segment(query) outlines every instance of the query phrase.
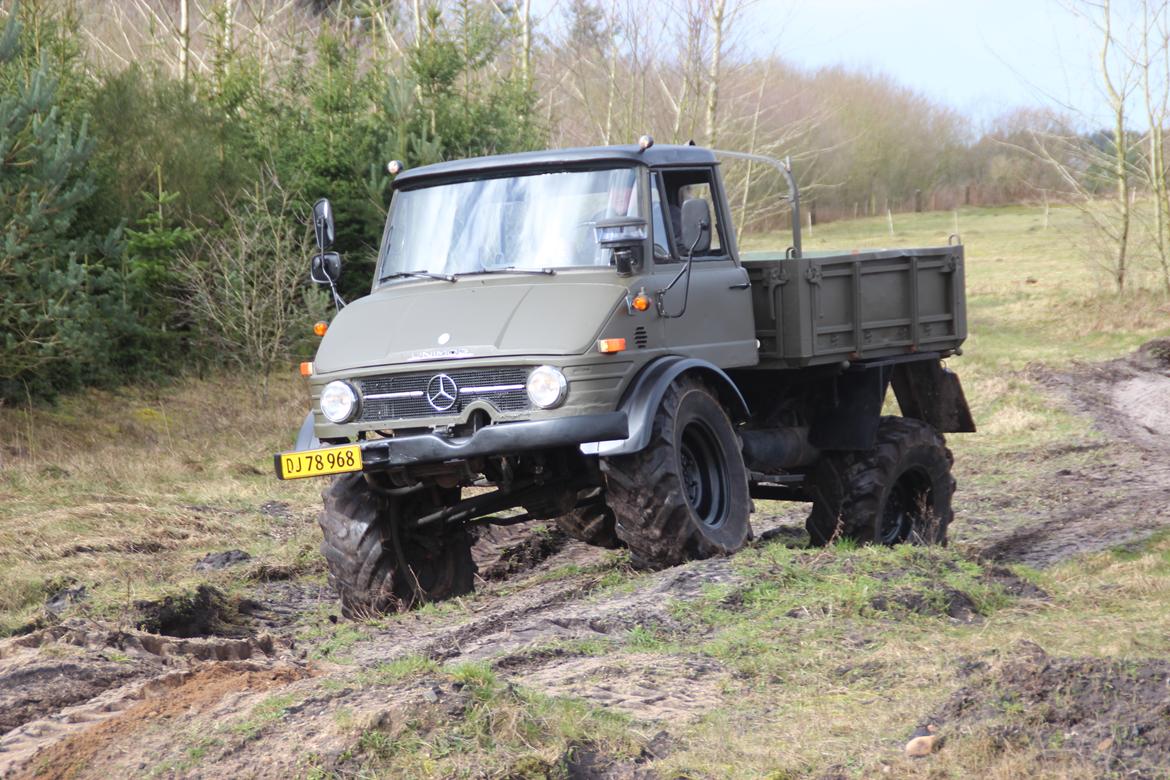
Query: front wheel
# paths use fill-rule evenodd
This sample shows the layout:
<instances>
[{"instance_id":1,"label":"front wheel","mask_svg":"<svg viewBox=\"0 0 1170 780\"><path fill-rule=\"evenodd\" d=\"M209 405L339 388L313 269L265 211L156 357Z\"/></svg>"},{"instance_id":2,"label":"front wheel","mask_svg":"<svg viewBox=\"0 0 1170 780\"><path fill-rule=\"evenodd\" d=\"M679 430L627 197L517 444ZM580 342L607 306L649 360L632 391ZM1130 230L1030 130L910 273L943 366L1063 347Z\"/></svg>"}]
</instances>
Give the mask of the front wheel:
<instances>
[{"instance_id":1,"label":"front wheel","mask_svg":"<svg viewBox=\"0 0 1170 780\"><path fill-rule=\"evenodd\" d=\"M956 483L950 472L953 458L942 436L925 422L908 418L884 417L880 422L876 445L872 450L854 453L831 453L822 457L813 474L814 504L806 523L813 545L823 545L840 537L861 543L889 545L904 543L946 545L948 526L953 518L952 499Z\"/></svg>"},{"instance_id":2,"label":"front wheel","mask_svg":"<svg viewBox=\"0 0 1170 780\"><path fill-rule=\"evenodd\" d=\"M607 502L614 512L616 536L628 545L635 563L658 568L676 564L688 559L730 554L742 548L750 537L748 476L737 436L730 420L714 394L696 379L682 378L669 387L656 414L650 444L637 454L611 458L602 462L607 484Z\"/></svg>"},{"instance_id":3,"label":"front wheel","mask_svg":"<svg viewBox=\"0 0 1170 780\"><path fill-rule=\"evenodd\" d=\"M323 493L324 508L318 520L323 533L321 549L329 568L329 582L340 597L343 616L356 619L407 609L420 604L465 594L473 591L476 569L471 553L473 541L465 529L410 529L410 521L434 511L446 503L439 488L427 488L409 496L392 497L370 485L361 473L338 476Z\"/></svg>"},{"instance_id":4,"label":"front wheel","mask_svg":"<svg viewBox=\"0 0 1170 780\"><path fill-rule=\"evenodd\" d=\"M600 488L590 488L578 492L579 505L568 513L557 518L555 522L558 528L568 536L590 545L613 549L622 546L615 532L615 517L612 509L607 505L604 491Z\"/></svg>"}]
</instances>

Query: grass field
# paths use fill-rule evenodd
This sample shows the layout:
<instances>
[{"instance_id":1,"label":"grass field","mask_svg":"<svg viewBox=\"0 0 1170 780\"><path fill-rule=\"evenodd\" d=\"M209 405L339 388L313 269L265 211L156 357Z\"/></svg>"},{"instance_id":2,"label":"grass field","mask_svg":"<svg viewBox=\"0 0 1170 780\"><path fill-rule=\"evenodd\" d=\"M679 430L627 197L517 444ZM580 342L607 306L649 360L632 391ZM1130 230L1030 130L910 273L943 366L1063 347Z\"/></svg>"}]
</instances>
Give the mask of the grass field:
<instances>
[{"instance_id":1,"label":"grass field","mask_svg":"<svg viewBox=\"0 0 1170 780\"><path fill-rule=\"evenodd\" d=\"M698 599L676 607L669 625L648 625L589 644L552 648L578 656L608 658L617 670L704 657L719 665L709 711L688 722L666 724L673 746L651 765L662 777L868 777L882 775L929 777L1096 777L1100 770L1072 732L1057 734L1044 724L1061 702L1036 703L1006 687L995 712L978 727L951 731L942 750L925 762L902 760L899 749L915 727L959 690L1010 681L1010 660L1033 642L1053 657L1106 660L1121 665L1170 656L1170 536L1075 558L1040 571L1014 565L1003 579L972 558L974 546L1025 516L1041 515L1061 503L1053 472L1106 467L1124 455L1035 381L1031 373L1119 357L1154 337L1170 336L1170 299L1156 287L1156 274L1140 272L1134 290L1119 297L1085 254L1090 242L1075 211L1054 208L1046 230L1039 208L963 210L956 216L966 248L970 337L963 356L948 361L961 375L980 433L951 439L960 486L955 541L948 550L803 549L780 540L754 547L732 560L734 586L709 585ZM180 379L170 386L87 391L46 406L0 408L0 636L55 619L44 611L46 599L68 586L85 586L85 596L64 612L129 626L140 614L135 602L190 592L199 583L242 595L275 572L296 582L324 583L315 518L319 482L280 483L271 476L271 453L288 445L303 414L302 383L291 371L262 390L257 378L232 375ZM623 569L619 555L590 570L570 566L532 580L494 585L470 600L368 625L335 625L321 614L305 615L302 635L347 687L361 690L433 679L467 688L472 703L465 719L411 721L388 730L344 714L330 722L352 742L345 758L353 774L326 769L308 754L302 767L309 776L559 776L566 749L583 741L620 758L635 756L659 727L573 700L516 690L489 667L449 666L411 655L378 674L349 656L353 647L415 619L436 624L459 620L517 592L588 579L594 601L634 592L650 576ZM957 220L949 213L897 216L892 239L884 218L816 226L806 249L941 245ZM285 703L249 720L248 740L264 740L292 722ZM252 555L248 565L197 573L193 565L206 553L236 548ZM955 620L948 593L962 593L979 619ZM206 761L203 749L183 764L160 765L162 775ZM1042 588L1044 598L1019 597L1020 584ZM762 514L789 509L764 504Z\"/></svg>"}]
</instances>

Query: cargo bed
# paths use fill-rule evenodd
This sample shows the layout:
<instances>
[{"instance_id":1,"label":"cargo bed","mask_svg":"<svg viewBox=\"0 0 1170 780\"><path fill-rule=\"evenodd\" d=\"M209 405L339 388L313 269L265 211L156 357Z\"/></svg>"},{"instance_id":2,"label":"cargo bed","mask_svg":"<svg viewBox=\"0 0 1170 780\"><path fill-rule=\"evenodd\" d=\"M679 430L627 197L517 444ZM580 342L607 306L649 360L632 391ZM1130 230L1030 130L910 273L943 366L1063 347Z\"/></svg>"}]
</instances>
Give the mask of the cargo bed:
<instances>
[{"instance_id":1,"label":"cargo bed","mask_svg":"<svg viewBox=\"0 0 1170 780\"><path fill-rule=\"evenodd\" d=\"M749 273L761 368L794 367L897 356L919 351L948 353L957 349L967 336L962 245L930 248L879 250L840 254L807 254L796 259L765 252L743 253L742 263Z\"/></svg>"}]
</instances>

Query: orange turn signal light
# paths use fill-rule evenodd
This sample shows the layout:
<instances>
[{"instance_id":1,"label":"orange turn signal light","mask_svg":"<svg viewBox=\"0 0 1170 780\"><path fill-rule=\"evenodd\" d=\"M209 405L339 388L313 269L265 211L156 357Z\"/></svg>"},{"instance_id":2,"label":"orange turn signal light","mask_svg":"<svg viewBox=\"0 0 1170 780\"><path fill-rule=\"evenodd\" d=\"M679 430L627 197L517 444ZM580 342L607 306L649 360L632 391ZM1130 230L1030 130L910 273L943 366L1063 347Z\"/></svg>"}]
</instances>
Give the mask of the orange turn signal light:
<instances>
[{"instance_id":1,"label":"orange turn signal light","mask_svg":"<svg viewBox=\"0 0 1170 780\"><path fill-rule=\"evenodd\" d=\"M598 348L601 353L614 353L626 350L626 340L623 338L612 338L610 339L602 339L598 341Z\"/></svg>"},{"instance_id":2,"label":"orange turn signal light","mask_svg":"<svg viewBox=\"0 0 1170 780\"><path fill-rule=\"evenodd\" d=\"M313 362L301 362L299 368L301 376L307 377L311 376L313 372Z\"/></svg>"},{"instance_id":3,"label":"orange turn signal light","mask_svg":"<svg viewBox=\"0 0 1170 780\"><path fill-rule=\"evenodd\" d=\"M631 304L634 309L640 312L647 311L650 307L650 298L644 294L640 293L632 299Z\"/></svg>"},{"instance_id":4,"label":"orange turn signal light","mask_svg":"<svg viewBox=\"0 0 1170 780\"><path fill-rule=\"evenodd\" d=\"M323 337L326 333L328 328L328 323L324 321L319 321L314 324L313 329L314 334L319 337Z\"/></svg>"}]
</instances>

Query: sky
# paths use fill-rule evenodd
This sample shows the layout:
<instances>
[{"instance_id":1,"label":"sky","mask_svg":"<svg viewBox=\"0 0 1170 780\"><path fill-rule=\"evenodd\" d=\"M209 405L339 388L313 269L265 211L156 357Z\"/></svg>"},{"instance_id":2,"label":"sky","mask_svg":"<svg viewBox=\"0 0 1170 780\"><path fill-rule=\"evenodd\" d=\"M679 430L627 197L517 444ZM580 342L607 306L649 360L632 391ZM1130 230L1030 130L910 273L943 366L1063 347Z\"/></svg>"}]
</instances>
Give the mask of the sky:
<instances>
[{"instance_id":1,"label":"sky","mask_svg":"<svg viewBox=\"0 0 1170 780\"><path fill-rule=\"evenodd\" d=\"M739 27L741 44L758 53L777 52L783 59L807 69L836 65L880 72L979 121L986 120L1019 105L1071 105L1094 122L1106 123L1108 115L1095 66L1100 42L1092 26L1057 0L760 0L749 7Z\"/></svg>"}]
</instances>

